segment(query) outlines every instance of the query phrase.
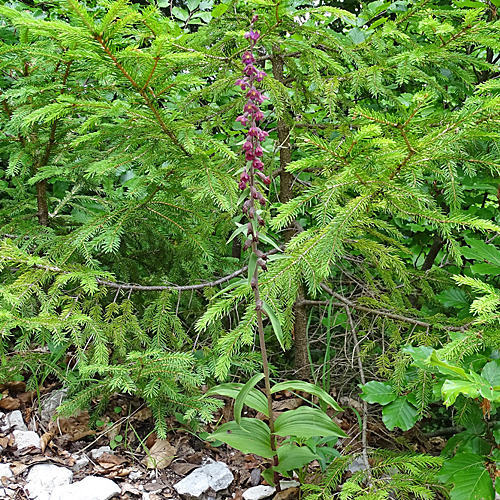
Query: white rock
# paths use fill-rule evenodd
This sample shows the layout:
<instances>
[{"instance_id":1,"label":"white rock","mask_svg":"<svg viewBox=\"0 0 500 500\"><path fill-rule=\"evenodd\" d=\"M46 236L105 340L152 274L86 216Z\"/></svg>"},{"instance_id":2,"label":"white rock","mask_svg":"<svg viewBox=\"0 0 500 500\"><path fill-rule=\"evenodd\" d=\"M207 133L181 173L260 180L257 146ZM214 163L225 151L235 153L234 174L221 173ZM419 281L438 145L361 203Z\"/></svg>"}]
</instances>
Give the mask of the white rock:
<instances>
[{"instance_id":1,"label":"white rock","mask_svg":"<svg viewBox=\"0 0 500 500\"><path fill-rule=\"evenodd\" d=\"M227 488L235 478L226 464L222 462L214 462L203 465L195 470L179 482L174 487L179 494L187 498L199 498L210 488L216 492Z\"/></svg>"},{"instance_id":2,"label":"white rock","mask_svg":"<svg viewBox=\"0 0 500 500\"><path fill-rule=\"evenodd\" d=\"M275 492L275 488L271 486L257 485L259 486L252 487L243 492L243 496L244 500L261 500L265 498L269 497Z\"/></svg>"},{"instance_id":3,"label":"white rock","mask_svg":"<svg viewBox=\"0 0 500 500\"><path fill-rule=\"evenodd\" d=\"M298 487L300 486L300 482L292 479L293 480L281 480L280 482L280 486L281 490L284 490L293 487Z\"/></svg>"},{"instance_id":4,"label":"white rock","mask_svg":"<svg viewBox=\"0 0 500 500\"><path fill-rule=\"evenodd\" d=\"M51 464L39 464L32 467L28 473L26 489L28 489L30 498L40 500L44 500L50 498L51 492L57 487L70 484L73 477L73 473L71 470Z\"/></svg>"},{"instance_id":5,"label":"white rock","mask_svg":"<svg viewBox=\"0 0 500 500\"><path fill-rule=\"evenodd\" d=\"M260 500L266 498L270 496L275 492L275 488L270 486L258 485L259 486L252 487L243 492L243 496L244 500ZM293 480L280 480L280 487L282 491L292 487L300 487L300 482Z\"/></svg>"},{"instance_id":6,"label":"white rock","mask_svg":"<svg viewBox=\"0 0 500 500\"><path fill-rule=\"evenodd\" d=\"M362 457L356 457L354 461L350 464L347 470L353 473L363 470L366 470L366 465Z\"/></svg>"},{"instance_id":7,"label":"white rock","mask_svg":"<svg viewBox=\"0 0 500 500\"><path fill-rule=\"evenodd\" d=\"M56 412L57 408L61 405L62 401L66 395L68 389L63 389L56 391L52 392L41 404L41 417L42 423L46 428L49 423L52 417Z\"/></svg>"},{"instance_id":8,"label":"white rock","mask_svg":"<svg viewBox=\"0 0 500 500\"><path fill-rule=\"evenodd\" d=\"M96 459L103 455L105 453L111 453L112 451L110 447L108 446L102 446L91 451L90 454L93 459Z\"/></svg>"},{"instance_id":9,"label":"white rock","mask_svg":"<svg viewBox=\"0 0 500 500\"><path fill-rule=\"evenodd\" d=\"M71 484L55 488L50 496L50 500L108 500L113 497L121 494L121 490L119 486L111 480L103 477L87 476L81 481Z\"/></svg>"},{"instance_id":10,"label":"white rock","mask_svg":"<svg viewBox=\"0 0 500 500\"><path fill-rule=\"evenodd\" d=\"M72 457L76 460L75 463L71 468L75 471L79 471L83 469L88 465L90 461L88 457L84 454L81 457L77 455L73 455Z\"/></svg>"},{"instance_id":11,"label":"white rock","mask_svg":"<svg viewBox=\"0 0 500 500\"><path fill-rule=\"evenodd\" d=\"M139 479L142 475L143 474L139 471L135 471L135 470L129 473L128 477L131 480L135 480Z\"/></svg>"},{"instance_id":12,"label":"white rock","mask_svg":"<svg viewBox=\"0 0 500 500\"><path fill-rule=\"evenodd\" d=\"M20 450L31 447L34 447L40 449L40 439L37 433L33 431L26 431L16 430L13 432L15 439L15 444L17 445L17 449Z\"/></svg>"},{"instance_id":13,"label":"white rock","mask_svg":"<svg viewBox=\"0 0 500 500\"><path fill-rule=\"evenodd\" d=\"M1 478L4 477L9 478L13 477L13 474L10 468L10 463L5 463L7 464L0 464L0 498L9 498L13 492L13 490L11 490L2 486Z\"/></svg>"},{"instance_id":14,"label":"white rock","mask_svg":"<svg viewBox=\"0 0 500 500\"><path fill-rule=\"evenodd\" d=\"M29 431L23 419L21 411L16 410L4 415L4 424L0 428L0 430L5 431L12 427L16 430L21 431Z\"/></svg>"}]
</instances>

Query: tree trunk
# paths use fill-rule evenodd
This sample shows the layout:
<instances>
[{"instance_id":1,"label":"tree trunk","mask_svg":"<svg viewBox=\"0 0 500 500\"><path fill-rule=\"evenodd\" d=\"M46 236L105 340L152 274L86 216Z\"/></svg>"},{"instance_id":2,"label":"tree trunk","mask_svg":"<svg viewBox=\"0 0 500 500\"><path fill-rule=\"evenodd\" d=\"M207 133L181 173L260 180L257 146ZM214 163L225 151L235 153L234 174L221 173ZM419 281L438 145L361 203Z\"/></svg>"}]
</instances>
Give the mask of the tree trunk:
<instances>
[{"instance_id":1,"label":"tree trunk","mask_svg":"<svg viewBox=\"0 0 500 500\"><path fill-rule=\"evenodd\" d=\"M300 283L296 302L293 307L294 317L295 317L294 328L295 366L297 373L297 378L304 379L308 379L310 370L308 358L307 321L307 310L305 305L300 305L305 297L302 285ZM288 203L293 197L292 191L293 179L293 175L286 171L286 167L291 163L291 153L290 128L284 119L279 119L277 123L277 128L280 159L280 203ZM279 53L279 47L274 46L271 60L273 73L274 78L284 84L284 76L283 71L284 65L282 56ZM295 221L293 221L284 232L284 240L287 244L296 232Z\"/></svg>"}]
</instances>

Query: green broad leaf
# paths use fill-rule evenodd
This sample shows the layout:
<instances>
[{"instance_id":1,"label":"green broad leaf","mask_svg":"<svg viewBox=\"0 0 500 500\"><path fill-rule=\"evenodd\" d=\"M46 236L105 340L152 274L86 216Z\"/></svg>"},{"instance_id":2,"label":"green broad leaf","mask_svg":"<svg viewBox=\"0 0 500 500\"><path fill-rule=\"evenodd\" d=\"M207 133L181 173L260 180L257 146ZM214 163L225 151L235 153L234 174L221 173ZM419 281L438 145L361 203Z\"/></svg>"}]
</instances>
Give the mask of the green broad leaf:
<instances>
[{"instance_id":1,"label":"green broad leaf","mask_svg":"<svg viewBox=\"0 0 500 500\"><path fill-rule=\"evenodd\" d=\"M429 359L429 363L433 366L437 366L440 372L446 375L452 375L456 376L457 375L464 379L464 380L468 380L468 376L464 369L452 364L446 362L441 360L437 356L436 351L433 351Z\"/></svg>"},{"instance_id":2,"label":"green broad leaf","mask_svg":"<svg viewBox=\"0 0 500 500\"><path fill-rule=\"evenodd\" d=\"M211 297L211 301L212 300L220 295L221 295L236 287L241 285L247 283L247 279L240 279L228 285L228 286L221 290Z\"/></svg>"},{"instance_id":3,"label":"green broad leaf","mask_svg":"<svg viewBox=\"0 0 500 500\"><path fill-rule=\"evenodd\" d=\"M256 268L258 259L256 254L252 253L250 256L249 260L248 269L248 284L250 285L252 279L254 275Z\"/></svg>"},{"instance_id":4,"label":"green broad leaf","mask_svg":"<svg viewBox=\"0 0 500 500\"><path fill-rule=\"evenodd\" d=\"M268 411L267 400L264 394L260 391L254 388L248 392L245 400L245 404L259 412L260 412L269 417ZM206 397L215 395L219 395L229 397L236 399L244 384L238 383L225 383L214 387L205 393Z\"/></svg>"},{"instance_id":5,"label":"green broad leaf","mask_svg":"<svg viewBox=\"0 0 500 500\"><path fill-rule=\"evenodd\" d=\"M279 447L277 453L279 461L279 465L272 468L273 470L282 474L286 474L287 472L299 469L310 463L310 462L319 458L317 454L316 454L306 446L299 447L296 443L286 443Z\"/></svg>"},{"instance_id":6,"label":"green broad leaf","mask_svg":"<svg viewBox=\"0 0 500 500\"><path fill-rule=\"evenodd\" d=\"M422 346L416 347L410 346L405 346L402 350L403 352L411 355L414 360L412 364L420 368L425 370L429 370L430 368L428 360L433 351L431 347Z\"/></svg>"},{"instance_id":7,"label":"green broad leaf","mask_svg":"<svg viewBox=\"0 0 500 500\"><path fill-rule=\"evenodd\" d=\"M491 386L496 386L500 385L500 365L499 360L495 360L486 364L483 368L481 375Z\"/></svg>"},{"instance_id":8,"label":"green broad leaf","mask_svg":"<svg viewBox=\"0 0 500 500\"><path fill-rule=\"evenodd\" d=\"M233 421L224 424L211 435L212 438L219 440L240 451L245 454L252 453L265 458L271 458L277 453L270 448L270 432L268 427L265 423L258 419L242 418L240 424Z\"/></svg>"},{"instance_id":9,"label":"green broad leaf","mask_svg":"<svg viewBox=\"0 0 500 500\"><path fill-rule=\"evenodd\" d=\"M497 477L495 480L495 492L499 494L500 494L500 477Z\"/></svg>"},{"instance_id":10,"label":"green broad leaf","mask_svg":"<svg viewBox=\"0 0 500 500\"><path fill-rule=\"evenodd\" d=\"M246 224L242 224L236 223L237 227L238 226L236 230L235 230L227 241L226 244L228 244L237 236L242 233L246 231L247 227L247 225Z\"/></svg>"},{"instance_id":11,"label":"green broad leaf","mask_svg":"<svg viewBox=\"0 0 500 500\"><path fill-rule=\"evenodd\" d=\"M480 388L476 382L460 380L446 380L443 384L441 391L444 398L444 404L448 406L454 403L458 395L462 393L472 398L478 397Z\"/></svg>"},{"instance_id":12,"label":"green broad leaf","mask_svg":"<svg viewBox=\"0 0 500 500\"><path fill-rule=\"evenodd\" d=\"M500 0L490 0L491 3L497 7L500 7Z\"/></svg>"},{"instance_id":13,"label":"green broad leaf","mask_svg":"<svg viewBox=\"0 0 500 500\"><path fill-rule=\"evenodd\" d=\"M470 247L462 247L461 252L464 257L478 261L482 261L494 266L500 267L500 251L492 244L487 244L483 241L470 238L464 238Z\"/></svg>"},{"instance_id":14,"label":"green broad leaf","mask_svg":"<svg viewBox=\"0 0 500 500\"><path fill-rule=\"evenodd\" d=\"M223 15L226 11L228 9L228 5L226 4L220 4L218 5L217 5L213 8L211 13L213 17L219 17Z\"/></svg>"},{"instance_id":15,"label":"green broad leaf","mask_svg":"<svg viewBox=\"0 0 500 500\"><path fill-rule=\"evenodd\" d=\"M241 389L235 400L234 409L234 417L235 421L239 424L241 420L241 412L246 399L249 394L258 382L264 378L264 373L258 373L251 378Z\"/></svg>"},{"instance_id":16,"label":"green broad leaf","mask_svg":"<svg viewBox=\"0 0 500 500\"><path fill-rule=\"evenodd\" d=\"M383 415L383 421L387 428L391 431L398 426L401 430L406 431L412 428L418 420L418 413L416 408L412 404L408 402L407 398L403 396L398 396L394 401L385 406L382 411Z\"/></svg>"},{"instance_id":17,"label":"green broad leaf","mask_svg":"<svg viewBox=\"0 0 500 500\"><path fill-rule=\"evenodd\" d=\"M348 437L322 410L303 406L296 409L287 411L278 416L275 422L275 434L285 437L288 436L296 436L302 438L309 438L315 436L329 436Z\"/></svg>"},{"instance_id":18,"label":"green broad leaf","mask_svg":"<svg viewBox=\"0 0 500 500\"><path fill-rule=\"evenodd\" d=\"M438 477L443 482L447 484L455 484L450 494L451 500L494 500L495 494L491 478L488 471L485 466L485 460L482 456L470 453L458 453L454 458L445 461Z\"/></svg>"},{"instance_id":19,"label":"green broad leaf","mask_svg":"<svg viewBox=\"0 0 500 500\"><path fill-rule=\"evenodd\" d=\"M397 397L395 389L390 383L386 382L370 381L362 387L363 391L360 395L361 399L362 399L371 404L378 403L382 405L386 405L394 401Z\"/></svg>"},{"instance_id":20,"label":"green broad leaf","mask_svg":"<svg viewBox=\"0 0 500 500\"><path fill-rule=\"evenodd\" d=\"M180 19L182 21L186 21L189 17L189 12L184 9L182 9L178 7L173 7L172 10L172 15L178 19Z\"/></svg>"},{"instance_id":21,"label":"green broad leaf","mask_svg":"<svg viewBox=\"0 0 500 500\"><path fill-rule=\"evenodd\" d=\"M440 293L435 297L446 307L458 307L460 308L469 307L470 303L468 299L467 295L463 290L455 288L451 288Z\"/></svg>"},{"instance_id":22,"label":"green broad leaf","mask_svg":"<svg viewBox=\"0 0 500 500\"><path fill-rule=\"evenodd\" d=\"M170 3L170 0L157 0L157 5L161 8L165 8L169 7Z\"/></svg>"},{"instance_id":23,"label":"green broad leaf","mask_svg":"<svg viewBox=\"0 0 500 500\"><path fill-rule=\"evenodd\" d=\"M269 244L271 245L276 249L282 251L278 245L269 237L265 234L261 232L259 232L259 240Z\"/></svg>"},{"instance_id":24,"label":"green broad leaf","mask_svg":"<svg viewBox=\"0 0 500 500\"><path fill-rule=\"evenodd\" d=\"M355 27L348 32L348 36L355 45L357 45L365 41L366 39L366 35L365 31L358 28L359 27Z\"/></svg>"},{"instance_id":25,"label":"green broad leaf","mask_svg":"<svg viewBox=\"0 0 500 500\"><path fill-rule=\"evenodd\" d=\"M268 317L271 322L274 332L282 349L285 350L283 332L279 320L272 309L267 303L263 302L262 308Z\"/></svg>"},{"instance_id":26,"label":"green broad leaf","mask_svg":"<svg viewBox=\"0 0 500 500\"><path fill-rule=\"evenodd\" d=\"M495 266L487 263L478 263L480 264L475 264L470 267L471 271L475 274L484 275L489 275L491 274L496 275L500 274L500 267Z\"/></svg>"},{"instance_id":27,"label":"green broad leaf","mask_svg":"<svg viewBox=\"0 0 500 500\"><path fill-rule=\"evenodd\" d=\"M480 8L484 9L485 8L485 4L481 2L477 1L469 0L459 0L461 1L456 1L452 2L458 7L463 8Z\"/></svg>"},{"instance_id":28,"label":"green broad leaf","mask_svg":"<svg viewBox=\"0 0 500 500\"><path fill-rule=\"evenodd\" d=\"M187 0L186 4L189 10L189 11L193 11L199 7L200 1L201 0Z\"/></svg>"},{"instance_id":29,"label":"green broad leaf","mask_svg":"<svg viewBox=\"0 0 500 500\"><path fill-rule=\"evenodd\" d=\"M328 404L334 409L339 412L343 410L338 404L327 392L315 385L310 383L298 380L290 381L275 384L271 389L271 393L273 394L277 392L287 390L298 391L302 391L318 397Z\"/></svg>"}]
</instances>

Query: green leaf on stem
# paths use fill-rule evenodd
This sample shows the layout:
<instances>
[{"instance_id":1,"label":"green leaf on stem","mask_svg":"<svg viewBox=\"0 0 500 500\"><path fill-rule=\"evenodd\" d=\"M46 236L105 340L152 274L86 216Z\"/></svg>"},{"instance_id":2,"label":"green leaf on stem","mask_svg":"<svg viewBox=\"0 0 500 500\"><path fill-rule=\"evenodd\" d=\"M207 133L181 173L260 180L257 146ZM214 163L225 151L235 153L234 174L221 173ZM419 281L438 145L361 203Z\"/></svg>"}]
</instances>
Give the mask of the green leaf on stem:
<instances>
[{"instance_id":1,"label":"green leaf on stem","mask_svg":"<svg viewBox=\"0 0 500 500\"><path fill-rule=\"evenodd\" d=\"M234 418L237 423L240 424L241 418L241 414L243 406L247 397L257 383L264 378L264 373L258 373L251 378L241 389L235 400L234 409Z\"/></svg>"},{"instance_id":2,"label":"green leaf on stem","mask_svg":"<svg viewBox=\"0 0 500 500\"><path fill-rule=\"evenodd\" d=\"M277 453L271 449L270 442L271 437L269 428L265 423L258 419L242 418L240 424L233 421L224 424L211 435L212 439L217 439L246 454L251 453L258 455L265 458L271 458Z\"/></svg>"},{"instance_id":3,"label":"green leaf on stem","mask_svg":"<svg viewBox=\"0 0 500 500\"><path fill-rule=\"evenodd\" d=\"M390 403L396 399L397 395L394 387L390 383L386 382L371 381L362 386L363 391L360 397L365 401L370 404L377 403L382 405L386 405Z\"/></svg>"},{"instance_id":4,"label":"green leaf on stem","mask_svg":"<svg viewBox=\"0 0 500 500\"><path fill-rule=\"evenodd\" d=\"M275 425L275 434L285 437L288 436L296 436L302 438L307 438L315 436L329 436L348 437L322 410L303 406L296 409L287 411L276 418Z\"/></svg>"},{"instance_id":5,"label":"green leaf on stem","mask_svg":"<svg viewBox=\"0 0 500 500\"><path fill-rule=\"evenodd\" d=\"M319 458L319 456L306 446L299 447L296 443L285 443L279 447L277 452L279 461L279 465L271 468L275 471L284 475L291 471L299 469L308 464L312 461Z\"/></svg>"},{"instance_id":6,"label":"green leaf on stem","mask_svg":"<svg viewBox=\"0 0 500 500\"><path fill-rule=\"evenodd\" d=\"M339 412L343 410L338 404L327 392L315 385L310 383L298 380L293 380L275 384L271 389L271 393L273 394L277 392L287 390L298 391L302 391L318 397L328 404L334 409Z\"/></svg>"},{"instance_id":7,"label":"green leaf on stem","mask_svg":"<svg viewBox=\"0 0 500 500\"><path fill-rule=\"evenodd\" d=\"M260 391L254 388L247 393L245 400L245 404L259 412L260 412L269 417L268 411L267 400L264 394ZM206 397L214 395L220 395L234 398L235 399L237 398L243 386L241 383L225 383L214 387L205 393Z\"/></svg>"},{"instance_id":8,"label":"green leaf on stem","mask_svg":"<svg viewBox=\"0 0 500 500\"><path fill-rule=\"evenodd\" d=\"M396 426L400 428L404 431L411 429L417 421L418 417L418 413L416 408L412 404L408 402L407 398L403 396L399 396L395 400L384 407L382 412L383 414L383 421L387 428L392 431Z\"/></svg>"},{"instance_id":9,"label":"green leaf on stem","mask_svg":"<svg viewBox=\"0 0 500 500\"><path fill-rule=\"evenodd\" d=\"M251 281L254 275L256 269L258 257L254 252L250 256L249 260L248 269L248 284L251 284Z\"/></svg>"},{"instance_id":10,"label":"green leaf on stem","mask_svg":"<svg viewBox=\"0 0 500 500\"><path fill-rule=\"evenodd\" d=\"M285 350L283 334L281 326L279 320L272 309L263 301L262 308L270 320L274 331L282 349Z\"/></svg>"}]
</instances>

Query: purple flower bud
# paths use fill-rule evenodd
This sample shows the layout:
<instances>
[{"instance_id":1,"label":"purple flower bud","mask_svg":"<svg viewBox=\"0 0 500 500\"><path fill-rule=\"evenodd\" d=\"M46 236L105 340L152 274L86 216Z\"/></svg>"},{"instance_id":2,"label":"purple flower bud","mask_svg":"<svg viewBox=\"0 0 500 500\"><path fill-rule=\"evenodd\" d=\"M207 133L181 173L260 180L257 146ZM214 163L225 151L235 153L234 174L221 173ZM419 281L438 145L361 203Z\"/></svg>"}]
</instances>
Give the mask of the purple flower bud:
<instances>
[{"instance_id":1,"label":"purple flower bud","mask_svg":"<svg viewBox=\"0 0 500 500\"><path fill-rule=\"evenodd\" d=\"M258 243L259 243L259 233L257 232L256 234L252 235L253 242Z\"/></svg>"},{"instance_id":2,"label":"purple flower bud","mask_svg":"<svg viewBox=\"0 0 500 500\"><path fill-rule=\"evenodd\" d=\"M254 160L253 161L253 168L258 170L262 171L264 166L263 162L259 159L258 158Z\"/></svg>"},{"instance_id":3,"label":"purple flower bud","mask_svg":"<svg viewBox=\"0 0 500 500\"><path fill-rule=\"evenodd\" d=\"M251 219L253 219L256 211L254 206L251 206L249 210L247 216Z\"/></svg>"},{"instance_id":4,"label":"purple flower bud","mask_svg":"<svg viewBox=\"0 0 500 500\"><path fill-rule=\"evenodd\" d=\"M243 115L241 115L236 118L237 119L235 120L240 122L242 126L246 126L248 122L248 118Z\"/></svg>"},{"instance_id":5,"label":"purple flower bud","mask_svg":"<svg viewBox=\"0 0 500 500\"><path fill-rule=\"evenodd\" d=\"M257 256L257 257L266 261L268 258L265 253L258 249L256 249L255 253Z\"/></svg>"},{"instance_id":6,"label":"purple flower bud","mask_svg":"<svg viewBox=\"0 0 500 500\"><path fill-rule=\"evenodd\" d=\"M242 190L246 189L247 184L245 183L247 182L241 181L238 185L239 189Z\"/></svg>"},{"instance_id":7,"label":"purple flower bud","mask_svg":"<svg viewBox=\"0 0 500 500\"><path fill-rule=\"evenodd\" d=\"M266 75L267 77L267 75L264 71L260 70L256 73L255 78L255 79L257 82L261 82Z\"/></svg>"},{"instance_id":8,"label":"purple flower bud","mask_svg":"<svg viewBox=\"0 0 500 500\"><path fill-rule=\"evenodd\" d=\"M254 199L257 199L259 194L255 187L252 184L250 187L250 191L251 195Z\"/></svg>"},{"instance_id":9,"label":"purple flower bud","mask_svg":"<svg viewBox=\"0 0 500 500\"><path fill-rule=\"evenodd\" d=\"M261 226L265 226L265 222L263 218L258 215L257 216L258 224Z\"/></svg>"},{"instance_id":10,"label":"purple flower bud","mask_svg":"<svg viewBox=\"0 0 500 500\"><path fill-rule=\"evenodd\" d=\"M243 144L242 149L245 151L249 151L253 149L253 144L249 141L247 141Z\"/></svg>"},{"instance_id":11,"label":"purple flower bud","mask_svg":"<svg viewBox=\"0 0 500 500\"><path fill-rule=\"evenodd\" d=\"M268 185L271 183L271 179L264 174L260 171L257 171L256 174L264 183L264 184Z\"/></svg>"},{"instance_id":12,"label":"purple flower bud","mask_svg":"<svg viewBox=\"0 0 500 500\"><path fill-rule=\"evenodd\" d=\"M244 36L247 40L257 41L258 40L260 36L259 32L258 32L251 30L250 31L245 33Z\"/></svg>"},{"instance_id":13,"label":"purple flower bud","mask_svg":"<svg viewBox=\"0 0 500 500\"><path fill-rule=\"evenodd\" d=\"M257 157L262 157L263 155L263 150L261 146L257 146L254 151L254 156Z\"/></svg>"},{"instance_id":14,"label":"purple flower bud","mask_svg":"<svg viewBox=\"0 0 500 500\"><path fill-rule=\"evenodd\" d=\"M248 135L248 136L253 137L258 137L261 132L262 132L260 128L253 126L249 128Z\"/></svg>"},{"instance_id":15,"label":"purple flower bud","mask_svg":"<svg viewBox=\"0 0 500 500\"><path fill-rule=\"evenodd\" d=\"M261 206L265 206L266 205L266 201L264 197L260 197L262 198L259 198L259 202Z\"/></svg>"},{"instance_id":16,"label":"purple flower bud","mask_svg":"<svg viewBox=\"0 0 500 500\"><path fill-rule=\"evenodd\" d=\"M252 277L250 282L252 290L255 290L257 288L258 284L258 280L254 277Z\"/></svg>"},{"instance_id":17,"label":"purple flower bud","mask_svg":"<svg viewBox=\"0 0 500 500\"><path fill-rule=\"evenodd\" d=\"M245 171L243 172L242 172L240 177L240 181L247 183L250 179L250 178L247 172Z\"/></svg>"},{"instance_id":18,"label":"purple flower bud","mask_svg":"<svg viewBox=\"0 0 500 500\"><path fill-rule=\"evenodd\" d=\"M246 51L242 56L242 62L246 65L250 65L255 62L255 59L252 53L248 51Z\"/></svg>"},{"instance_id":19,"label":"purple flower bud","mask_svg":"<svg viewBox=\"0 0 500 500\"><path fill-rule=\"evenodd\" d=\"M268 131L260 130L257 137L258 137L259 142L263 142L269 135Z\"/></svg>"},{"instance_id":20,"label":"purple flower bud","mask_svg":"<svg viewBox=\"0 0 500 500\"><path fill-rule=\"evenodd\" d=\"M251 222L248 222L247 225L247 236L253 235L253 226Z\"/></svg>"},{"instance_id":21,"label":"purple flower bud","mask_svg":"<svg viewBox=\"0 0 500 500\"><path fill-rule=\"evenodd\" d=\"M265 262L261 259L260 258L257 262L257 264L263 269L261 270L267 271L267 266Z\"/></svg>"},{"instance_id":22,"label":"purple flower bud","mask_svg":"<svg viewBox=\"0 0 500 500\"><path fill-rule=\"evenodd\" d=\"M249 209L251 205L251 201L247 199L243 205L242 210L244 214L247 214Z\"/></svg>"},{"instance_id":23,"label":"purple flower bud","mask_svg":"<svg viewBox=\"0 0 500 500\"><path fill-rule=\"evenodd\" d=\"M259 17L258 15L253 15L252 19L251 20L251 24L253 24L258 21Z\"/></svg>"},{"instance_id":24,"label":"purple flower bud","mask_svg":"<svg viewBox=\"0 0 500 500\"><path fill-rule=\"evenodd\" d=\"M253 240L251 239L247 239L245 242L243 247L243 251L244 251L248 250L253 242Z\"/></svg>"},{"instance_id":25,"label":"purple flower bud","mask_svg":"<svg viewBox=\"0 0 500 500\"><path fill-rule=\"evenodd\" d=\"M253 161L255 158L255 156L253 152L251 151L246 151L245 154L245 160L248 161Z\"/></svg>"}]
</instances>

